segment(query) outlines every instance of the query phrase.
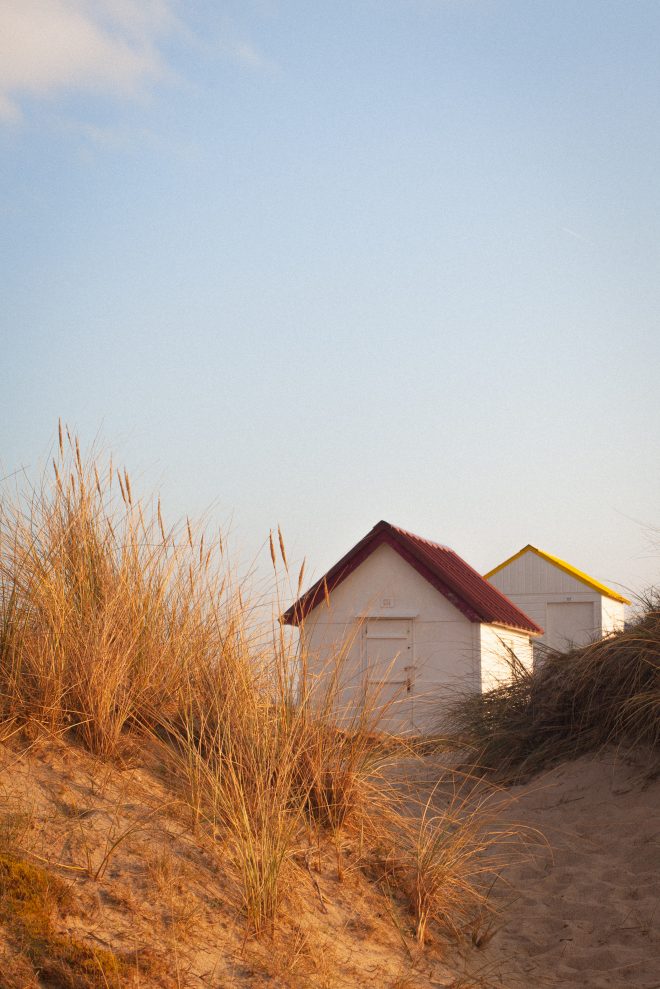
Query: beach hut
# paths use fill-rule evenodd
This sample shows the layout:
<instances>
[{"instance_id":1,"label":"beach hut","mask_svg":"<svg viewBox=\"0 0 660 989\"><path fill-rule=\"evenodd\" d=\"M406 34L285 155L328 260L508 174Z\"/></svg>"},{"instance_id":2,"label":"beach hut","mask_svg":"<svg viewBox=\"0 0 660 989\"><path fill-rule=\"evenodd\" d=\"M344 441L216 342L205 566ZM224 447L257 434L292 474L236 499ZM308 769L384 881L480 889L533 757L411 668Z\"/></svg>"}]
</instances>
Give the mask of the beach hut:
<instances>
[{"instance_id":1,"label":"beach hut","mask_svg":"<svg viewBox=\"0 0 660 989\"><path fill-rule=\"evenodd\" d=\"M565 650L573 645L579 646L623 628L625 606L631 603L628 599L565 561L530 544L489 571L485 576L490 583L503 593L546 631L534 644L536 655L542 655L544 647L560 650Z\"/></svg>"},{"instance_id":2,"label":"beach hut","mask_svg":"<svg viewBox=\"0 0 660 989\"><path fill-rule=\"evenodd\" d=\"M346 658L342 665L341 706L350 711L375 690L384 711L384 726L392 730L425 730L432 726L440 705L454 690L485 690L511 675L507 661L512 649L521 662L531 667L532 657L531 639L543 633L541 628L452 550L382 520L286 611L281 621L299 628L311 678L322 682L343 648Z\"/></svg>"}]
</instances>

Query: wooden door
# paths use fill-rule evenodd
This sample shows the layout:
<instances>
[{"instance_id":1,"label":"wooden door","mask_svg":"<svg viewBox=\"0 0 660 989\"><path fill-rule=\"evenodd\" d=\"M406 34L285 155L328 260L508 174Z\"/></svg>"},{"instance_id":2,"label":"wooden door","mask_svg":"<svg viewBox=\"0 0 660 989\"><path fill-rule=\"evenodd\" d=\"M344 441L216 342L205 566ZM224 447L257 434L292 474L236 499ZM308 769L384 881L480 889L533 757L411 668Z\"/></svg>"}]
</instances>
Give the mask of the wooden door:
<instances>
[{"instance_id":1,"label":"wooden door","mask_svg":"<svg viewBox=\"0 0 660 989\"><path fill-rule=\"evenodd\" d=\"M414 662L413 619L375 618L366 620L363 630L363 665L367 703L375 702L381 711L381 729L397 733L411 730L414 723L415 670Z\"/></svg>"}]
</instances>

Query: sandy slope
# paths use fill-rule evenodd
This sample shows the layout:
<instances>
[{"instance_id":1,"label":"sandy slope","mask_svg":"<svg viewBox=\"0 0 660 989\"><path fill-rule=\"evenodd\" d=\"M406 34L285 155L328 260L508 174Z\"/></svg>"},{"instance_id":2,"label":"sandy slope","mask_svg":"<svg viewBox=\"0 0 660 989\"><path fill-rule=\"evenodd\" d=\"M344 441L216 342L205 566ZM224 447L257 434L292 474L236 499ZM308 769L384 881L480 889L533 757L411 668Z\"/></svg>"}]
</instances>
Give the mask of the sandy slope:
<instances>
[{"instance_id":1,"label":"sandy slope","mask_svg":"<svg viewBox=\"0 0 660 989\"><path fill-rule=\"evenodd\" d=\"M375 890L348 846L342 849L342 876L338 876L336 856L325 854L320 861L316 847L303 848L290 867L291 891L279 921L276 938L246 939L237 894L222 848L201 840L177 807L156 766L142 753L124 768L99 762L75 747L45 738L25 752L0 746L0 852L41 865L72 886L76 909L56 920L57 931L135 962L138 989L345 989L432 989L455 984L453 969L446 964L443 944L421 953L408 932L398 931L390 900ZM44 985L27 965L15 940L0 920L0 989L36 989Z\"/></svg>"},{"instance_id":2,"label":"sandy slope","mask_svg":"<svg viewBox=\"0 0 660 989\"><path fill-rule=\"evenodd\" d=\"M484 973L508 986L558 986L573 989L618 989L624 987L647 989L660 986L660 878L660 784L657 765L648 754L624 755L613 750L560 765L529 783L509 791L517 800L503 811L501 816L542 830L549 845L527 863L515 866L504 873L510 889L501 888L496 897L503 926L480 952Z\"/></svg>"}]
</instances>

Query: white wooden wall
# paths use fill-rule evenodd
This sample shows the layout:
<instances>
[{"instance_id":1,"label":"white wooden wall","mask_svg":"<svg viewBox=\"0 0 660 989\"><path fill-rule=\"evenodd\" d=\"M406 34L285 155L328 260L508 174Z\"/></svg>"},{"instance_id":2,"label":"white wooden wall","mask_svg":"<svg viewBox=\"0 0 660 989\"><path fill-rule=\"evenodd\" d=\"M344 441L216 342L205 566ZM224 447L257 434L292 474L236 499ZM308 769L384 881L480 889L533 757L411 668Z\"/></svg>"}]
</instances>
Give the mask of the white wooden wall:
<instances>
[{"instance_id":1,"label":"white wooden wall","mask_svg":"<svg viewBox=\"0 0 660 989\"><path fill-rule=\"evenodd\" d=\"M481 691L487 691L510 680L512 656L527 669L531 671L533 663L533 654L532 641L528 635L492 625L480 625L481 649Z\"/></svg>"},{"instance_id":2,"label":"white wooden wall","mask_svg":"<svg viewBox=\"0 0 660 989\"><path fill-rule=\"evenodd\" d=\"M602 600L602 634L607 635L614 632L620 631L624 628L625 618L625 605L621 602L616 601L603 595Z\"/></svg>"}]
</instances>

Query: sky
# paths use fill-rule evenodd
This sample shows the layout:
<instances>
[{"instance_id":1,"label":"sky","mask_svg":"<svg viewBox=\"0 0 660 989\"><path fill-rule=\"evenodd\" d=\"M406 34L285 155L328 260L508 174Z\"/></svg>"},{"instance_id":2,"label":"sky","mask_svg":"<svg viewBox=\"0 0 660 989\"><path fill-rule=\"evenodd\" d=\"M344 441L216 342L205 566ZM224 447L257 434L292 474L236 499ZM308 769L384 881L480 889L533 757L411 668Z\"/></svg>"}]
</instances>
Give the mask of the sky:
<instances>
[{"instance_id":1,"label":"sky","mask_svg":"<svg viewBox=\"0 0 660 989\"><path fill-rule=\"evenodd\" d=\"M144 494L159 491L169 519L202 516L230 530L238 560L262 564L268 531L280 524L294 566L306 556L309 579L322 574L381 518L450 546L483 573L529 542L632 594L660 582L660 58L660 4L655 0L420 0L226 0L0 0L0 475L36 476L49 459L60 416L84 443L112 449Z\"/></svg>"}]
</instances>

